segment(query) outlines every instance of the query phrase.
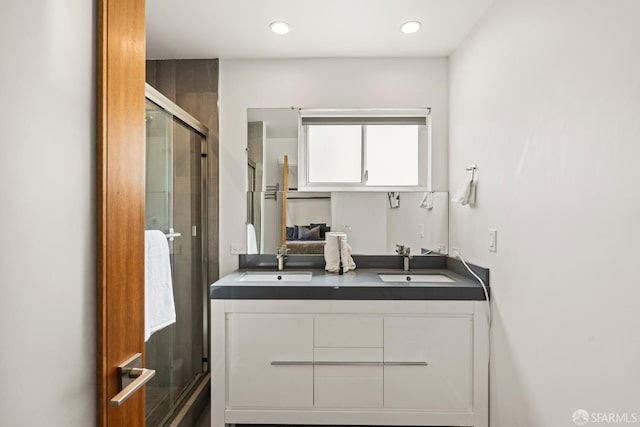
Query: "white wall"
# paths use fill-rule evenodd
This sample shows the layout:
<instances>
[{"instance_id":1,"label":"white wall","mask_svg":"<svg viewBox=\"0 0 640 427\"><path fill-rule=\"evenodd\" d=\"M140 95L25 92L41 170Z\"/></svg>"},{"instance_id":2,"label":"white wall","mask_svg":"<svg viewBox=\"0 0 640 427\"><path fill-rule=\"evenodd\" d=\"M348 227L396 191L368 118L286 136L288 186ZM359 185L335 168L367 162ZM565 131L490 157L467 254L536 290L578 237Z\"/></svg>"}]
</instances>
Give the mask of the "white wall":
<instances>
[{"instance_id":1,"label":"white wall","mask_svg":"<svg viewBox=\"0 0 640 427\"><path fill-rule=\"evenodd\" d=\"M434 171L434 184L447 187L448 89L448 62L446 58L416 58L412 59L310 59L288 60L220 60L220 274L224 275L237 268L237 256L230 254L230 245L245 242L245 229L244 222L246 207L245 193L246 171L247 108L307 107L324 108L371 108L380 107L397 108L432 106L433 122L434 161L443 167Z\"/></svg>"},{"instance_id":2,"label":"white wall","mask_svg":"<svg viewBox=\"0 0 640 427\"><path fill-rule=\"evenodd\" d=\"M95 178L95 61L96 3L82 0L30 1L9 0L2 2L0 17L0 90L1 140L0 169L0 223L3 227L0 254L0 426L90 426L96 423L96 383Z\"/></svg>"},{"instance_id":3,"label":"white wall","mask_svg":"<svg viewBox=\"0 0 640 427\"><path fill-rule=\"evenodd\" d=\"M412 255L420 255L422 248L438 252L443 245L442 253L446 253L448 246L448 208L449 200L447 192L434 192L433 197L433 209L420 208L420 206L425 194L421 192L401 192L400 197L400 207L392 209L386 209L387 222L386 226L387 232L387 246L385 254L395 254L396 243L410 247Z\"/></svg>"},{"instance_id":4,"label":"white wall","mask_svg":"<svg viewBox=\"0 0 640 427\"><path fill-rule=\"evenodd\" d=\"M292 227L296 225L325 224L331 227L331 200L329 197L321 199L299 198L290 196L287 200L287 226Z\"/></svg>"},{"instance_id":5,"label":"white wall","mask_svg":"<svg viewBox=\"0 0 640 427\"><path fill-rule=\"evenodd\" d=\"M450 245L459 247L468 260L490 268L494 310L491 404L492 426L572 426L572 413L580 407L590 412L636 412L640 417L640 249L640 191L640 119L640 2L633 0L600 1L592 0L497 0L450 61L450 184L453 191L465 176L464 167L477 162L479 169L478 205L474 208L451 205ZM488 228L498 228L498 253L487 252Z\"/></svg>"},{"instance_id":6,"label":"white wall","mask_svg":"<svg viewBox=\"0 0 640 427\"><path fill-rule=\"evenodd\" d=\"M354 254L365 255L381 255L387 252L387 215L388 205L386 192L333 192L331 196L331 207L332 231L346 232L348 241L352 248Z\"/></svg>"},{"instance_id":7,"label":"white wall","mask_svg":"<svg viewBox=\"0 0 640 427\"><path fill-rule=\"evenodd\" d=\"M272 185L280 184L280 191L283 191L283 167L284 155L288 155L288 162L290 171L289 178L289 188L297 187L297 179L293 175L294 170L297 177L297 165L298 161L297 148L297 138L267 138L265 149L265 185ZM291 179L294 178L295 183Z\"/></svg>"},{"instance_id":8,"label":"white wall","mask_svg":"<svg viewBox=\"0 0 640 427\"><path fill-rule=\"evenodd\" d=\"M424 195L422 192L401 192L400 197L400 208L390 209L386 192L333 192L331 203L331 215L332 231L345 231L355 254L370 255L395 254L395 245L400 244L410 247L413 255L421 254L421 248L437 250L440 244L444 244L446 251L448 240L448 193L437 191L434 195L434 208L430 210L418 207ZM424 235L420 238L420 225L424 225Z\"/></svg>"}]
</instances>

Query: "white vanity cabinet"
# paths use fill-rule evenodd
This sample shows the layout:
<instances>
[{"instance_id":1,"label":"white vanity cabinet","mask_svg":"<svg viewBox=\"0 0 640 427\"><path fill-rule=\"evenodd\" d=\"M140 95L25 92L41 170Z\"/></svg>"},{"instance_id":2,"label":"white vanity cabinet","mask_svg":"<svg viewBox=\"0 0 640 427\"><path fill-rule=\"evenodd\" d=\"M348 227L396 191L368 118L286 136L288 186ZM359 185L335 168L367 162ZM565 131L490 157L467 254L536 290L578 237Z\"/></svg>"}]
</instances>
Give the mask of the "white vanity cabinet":
<instances>
[{"instance_id":1,"label":"white vanity cabinet","mask_svg":"<svg viewBox=\"0 0 640 427\"><path fill-rule=\"evenodd\" d=\"M481 301L421 301L269 300L214 300L212 304L212 426L217 427L238 423L247 424L410 425L487 426L488 364L488 336L485 303Z\"/></svg>"},{"instance_id":2,"label":"white vanity cabinet","mask_svg":"<svg viewBox=\"0 0 640 427\"><path fill-rule=\"evenodd\" d=\"M227 374L229 379L228 386L228 405L232 407L291 408L313 408L313 318L308 316L268 315L230 315L227 320L228 348Z\"/></svg>"}]
</instances>

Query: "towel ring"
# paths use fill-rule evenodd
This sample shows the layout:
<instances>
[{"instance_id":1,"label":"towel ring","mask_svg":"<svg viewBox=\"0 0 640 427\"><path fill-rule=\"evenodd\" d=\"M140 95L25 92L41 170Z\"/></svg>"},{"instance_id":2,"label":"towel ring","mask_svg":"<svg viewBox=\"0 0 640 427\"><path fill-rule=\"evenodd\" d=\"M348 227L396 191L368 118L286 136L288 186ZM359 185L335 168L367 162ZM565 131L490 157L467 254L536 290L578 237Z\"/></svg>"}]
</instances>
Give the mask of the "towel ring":
<instances>
[{"instance_id":1,"label":"towel ring","mask_svg":"<svg viewBox=\"0 0 640 427\"><path fill-rule=\"evenodd\" d=\"M467 173L468 172L472 172L472 180L475 180L475 177L477 169L477 165L475 164L472 165L466 168Z\"/></svg>"}]
</instances>

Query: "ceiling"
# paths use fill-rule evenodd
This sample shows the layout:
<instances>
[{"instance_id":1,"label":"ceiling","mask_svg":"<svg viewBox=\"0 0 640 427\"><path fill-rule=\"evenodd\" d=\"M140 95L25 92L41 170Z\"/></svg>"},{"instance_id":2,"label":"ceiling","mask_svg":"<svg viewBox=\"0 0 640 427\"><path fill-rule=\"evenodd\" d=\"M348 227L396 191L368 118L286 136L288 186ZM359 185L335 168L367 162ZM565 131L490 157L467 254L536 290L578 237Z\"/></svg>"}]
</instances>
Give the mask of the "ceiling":
<instances>
[{"instance_id":1,"label":"ceiling","mask_svg":"<svg viewBox=\"0 0 640 427\"><path fill-rule=\"evenodd\" d=\"M147 16L147 59L217 58L285 58L449 56L462 41L493 0L183 0L179 2L167 0L150 0L146 2ZM400 32L400 25L411 20L419 20L423 26L418 33L407 35ZM269 24L274 21L285 21L291 26L288 35L276 35L270 31Z\"/></svg>"}]
</instances>

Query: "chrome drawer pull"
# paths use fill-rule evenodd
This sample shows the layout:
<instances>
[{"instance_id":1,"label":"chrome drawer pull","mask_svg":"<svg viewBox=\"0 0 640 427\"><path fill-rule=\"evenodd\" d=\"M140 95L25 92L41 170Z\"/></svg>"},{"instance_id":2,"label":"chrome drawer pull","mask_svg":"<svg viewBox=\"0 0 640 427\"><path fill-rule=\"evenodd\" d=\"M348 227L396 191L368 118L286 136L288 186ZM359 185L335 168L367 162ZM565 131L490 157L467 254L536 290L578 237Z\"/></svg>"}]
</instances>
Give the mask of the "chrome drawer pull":
<instances>
[{"instance_id":1,"label":"chrome drawer pull","mask_svg":"<svg viewBox=\"0 0 640 427\"><path fill-rule=\"evenodd\" d=\"M352 362L343 361L345 362L337 361L321 361L317 362L314 362L314 365L319 366L383 366L384 362Z\"/></svg>"},{"instance_id":2,"label":"chrome drawer pull","mask_svg":"<svg viewBox=\"0 0 640 427\"><path fill-rule=\"evenodd\" d=\"M293 366L310 366L314 364L314 362L310 361L271 361L271 365L274 366L288 366L286 365Z\"/></svg>"},{"instance_id":3,"label":"chrome drawer pull","mask_svg":"<svg viewBox=\"0 0 640 427\"><path fill-rule=\"evenodd\" d=\"M429 364L426 362L384 362L385 366L426 366Z\"/></svg>"},{"instance_id":4,"label":"chrome drawer pull","mask_svg":"<svg viewBox=\"0 0 640 427\"><path fill-rule=\"evenodd\" d=\"M319 366L428 366L428 362L369 362L347 361L318 361L314 362L310 361L271 361L271 366L312 366L310 365Z\"/></svg>"}]
</instances>

